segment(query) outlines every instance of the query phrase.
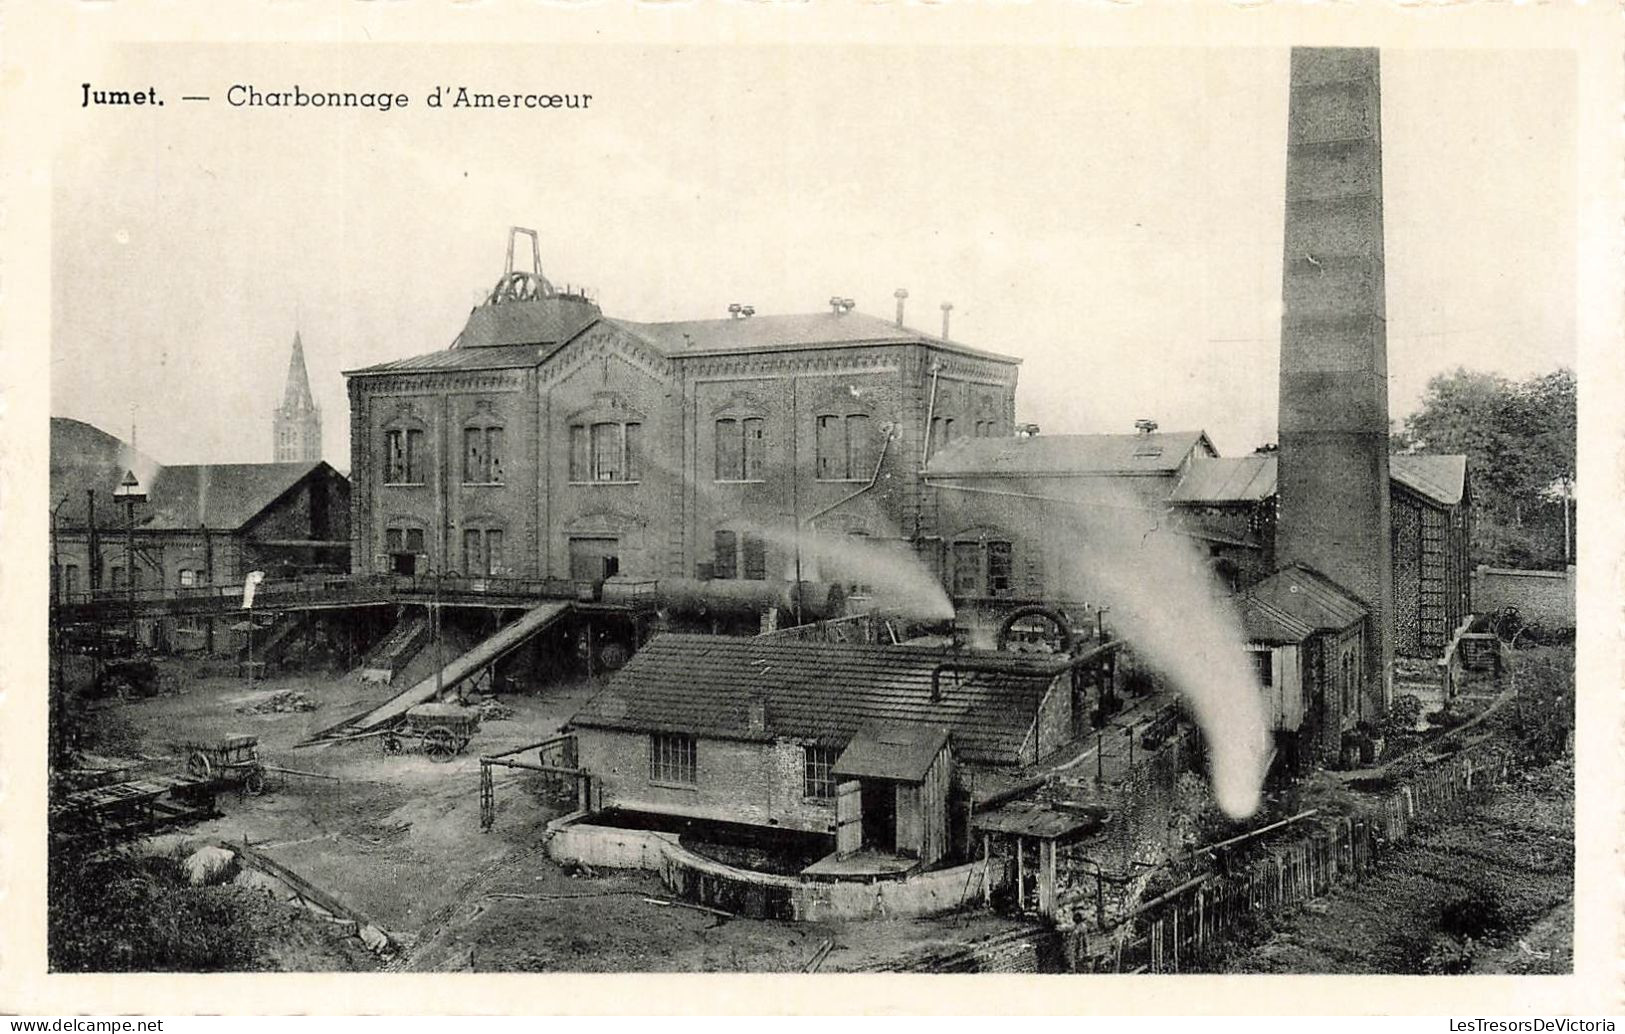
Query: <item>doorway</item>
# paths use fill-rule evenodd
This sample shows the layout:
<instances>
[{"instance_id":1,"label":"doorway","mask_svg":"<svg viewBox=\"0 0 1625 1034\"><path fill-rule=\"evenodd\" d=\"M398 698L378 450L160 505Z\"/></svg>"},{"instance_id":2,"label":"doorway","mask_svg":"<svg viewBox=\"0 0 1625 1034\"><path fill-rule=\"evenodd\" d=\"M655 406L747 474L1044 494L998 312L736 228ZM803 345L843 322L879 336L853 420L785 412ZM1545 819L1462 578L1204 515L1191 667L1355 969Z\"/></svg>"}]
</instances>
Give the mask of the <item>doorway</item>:
<instances>
[{"instance_id":1,"label":"doorway","mask_svg":"<svg viewBox=\"0 0 1625 1034\"><path fill-rule=\"evenodd\" d=\"M570 538L569 546L570 576L572 580L598 582L615 576L619 571L619 546L617 538Z\"/></svg>"},{"instance_id":2,"label":"doorway","mask_svg":"<svg viewBox=\"0 0 1625 1034\"><path fill-rule=\"evenodd\" d=\"M896 787L891 782L864 780L861 785L862 845L886 853L896 852Z\"/></svg>"}]
</instances>

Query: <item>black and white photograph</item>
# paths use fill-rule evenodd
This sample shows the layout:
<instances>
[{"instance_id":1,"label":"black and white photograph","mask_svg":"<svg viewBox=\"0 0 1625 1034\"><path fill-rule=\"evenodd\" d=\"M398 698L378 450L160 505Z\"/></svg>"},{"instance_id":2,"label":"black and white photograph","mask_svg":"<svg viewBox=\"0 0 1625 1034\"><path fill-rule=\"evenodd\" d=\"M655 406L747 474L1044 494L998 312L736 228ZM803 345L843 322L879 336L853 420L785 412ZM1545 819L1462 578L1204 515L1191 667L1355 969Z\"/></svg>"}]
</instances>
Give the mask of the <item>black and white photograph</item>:
<instances>
[{"instance_id":1,"label":"black and white photograph","mask_svg":"<svg viewBox=\"0 0 1625 1034\"><path fill-rule=\"evenodd\" d=\"M1619 605L1605 518L1620 477L1614 438L1583 464L1581 422L1615 408L1616 372L1586 366L1597 224L1582 57L1573 46L1391 46L1344 30L1232 43L1092 47L1087 41L657 42L130 42L53 77L62 124L47 155L38 360L49 382L9 383L39 416L26 540L8 535L6 569L45 572L24 628L42 722L8 730L39 756L40 958L49 974L962 974L1064 974L1055 995L1087 995L1097 976L1329 975L1574 977L1591 916L1578 882L1577 794L1617 784L1617 729L1597 729L1611 757L1576 744L1591 698L1619 697L1619 667L1587 670L1588 635L1617 636ZM1617 843L1617 810L1602 809L1595 844Z\"/></svg>"}]
</instances>

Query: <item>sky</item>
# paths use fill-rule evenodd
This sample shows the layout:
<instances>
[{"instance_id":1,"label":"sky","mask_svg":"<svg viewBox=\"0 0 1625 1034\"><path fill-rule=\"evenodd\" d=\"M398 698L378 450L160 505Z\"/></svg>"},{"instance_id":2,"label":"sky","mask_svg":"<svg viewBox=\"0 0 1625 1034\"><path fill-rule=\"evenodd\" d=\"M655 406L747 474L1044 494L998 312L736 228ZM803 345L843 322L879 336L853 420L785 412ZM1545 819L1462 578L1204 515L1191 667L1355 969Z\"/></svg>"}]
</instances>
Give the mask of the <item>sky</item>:
<instances>
[{"instance_id":1,"label":"sky","mask_svg":"<svg viewBox=\"0 0 1625 1034\"><path fill-rule=\"evenodd\" d=\"M342 370L446 347L502 270L509 225L535 227L549 279L593 289L607 314L642 321L723 317L732 301L769 313L823 311L831 294L854 298L860 311L891 318L894 288L908 288L908 324L935 333L948 300L955 340L1022 358L1016 417L1050 432L1129 432L1140 417L1172 430L1205 428L1224 455L1242 454L1275 437L1288 63L1287 50L983 47L279 47L182 45L129 48L106 79L154 83L169 104L128 117L81 119L54 160L51 413L95 423L166 463L267 461L293 333L302 334L329 462L348 470L348 415ZM1574 363L1577 229L1574 60L1562 51L1393 51L1382 59L1390 408L1396 419L1415 408L1429 377L1462 366L1519 377ZM223 102L232 83L279 90L403 91L411 105L397 112L233 109ZM422 99L433 86L593 95L586 112L429 110Z\"/></svg>"}]
</instances>

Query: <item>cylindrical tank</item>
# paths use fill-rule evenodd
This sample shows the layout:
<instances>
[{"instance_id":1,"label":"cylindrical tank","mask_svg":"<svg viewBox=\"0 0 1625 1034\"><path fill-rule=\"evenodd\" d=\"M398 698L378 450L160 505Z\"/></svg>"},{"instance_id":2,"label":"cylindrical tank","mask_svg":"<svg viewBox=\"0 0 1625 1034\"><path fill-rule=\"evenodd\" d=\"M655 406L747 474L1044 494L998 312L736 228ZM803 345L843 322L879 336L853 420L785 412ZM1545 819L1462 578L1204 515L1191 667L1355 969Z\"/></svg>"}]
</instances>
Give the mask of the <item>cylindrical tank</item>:
<instances>
[{"instance_id":1,"label":"cylindrical tank","mask_svg":"<svg viewBox=\"0 0 1625 1034\"><path fill-rule=\"evenodd\" d=\"M640 605L692 615L739 616L760 613L771 608L779 608L788 619L794 617L798 595L797 583L765 580L666 578L652 584L645 582L618 583L614 579L604 583L601 597L604 602ZM840 616L845 601L840 586L827 583L801 582L799 592L801 619L806 622Z\"/></svg>"}]
</instances>

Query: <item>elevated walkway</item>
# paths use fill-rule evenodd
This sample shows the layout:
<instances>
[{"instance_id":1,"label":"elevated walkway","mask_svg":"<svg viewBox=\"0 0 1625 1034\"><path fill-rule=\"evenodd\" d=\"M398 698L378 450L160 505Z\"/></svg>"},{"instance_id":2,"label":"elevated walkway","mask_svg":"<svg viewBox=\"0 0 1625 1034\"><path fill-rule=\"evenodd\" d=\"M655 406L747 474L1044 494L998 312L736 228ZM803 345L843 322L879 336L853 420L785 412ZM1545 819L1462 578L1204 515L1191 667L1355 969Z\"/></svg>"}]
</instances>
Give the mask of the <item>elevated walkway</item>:
<instances>
[{"instance_id":1,"label":"elevated walkway","mask_svg":"<svg viewBox=\"0 0 1625 1034\"><path fill-rule=\"evenodd\" d=\"M361 734L378 728L401 717L412 707L429 700L441 692L449 691L565 616L572 610L573 604L566 602L548 602L533 607L517 620L505 626L470 650L452 660L436 675L432 674L365 713L348 718L315 734L309 743Z\"/></svg>"}]
</instances>

